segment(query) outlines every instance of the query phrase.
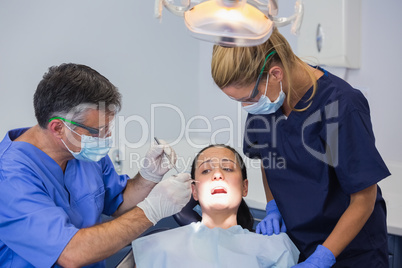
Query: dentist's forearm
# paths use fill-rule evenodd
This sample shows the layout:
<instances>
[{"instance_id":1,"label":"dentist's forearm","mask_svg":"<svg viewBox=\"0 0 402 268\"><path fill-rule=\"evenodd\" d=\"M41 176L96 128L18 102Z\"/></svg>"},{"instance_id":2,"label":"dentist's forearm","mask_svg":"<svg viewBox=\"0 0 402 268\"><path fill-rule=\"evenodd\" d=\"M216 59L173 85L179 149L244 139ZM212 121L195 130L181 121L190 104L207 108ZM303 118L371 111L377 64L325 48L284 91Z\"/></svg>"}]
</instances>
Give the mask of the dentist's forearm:
<instances>
[{"instance_id":1,"label":"dentist's forearm","mask_svg":"<svg viewBox=\"0 0 402 268\"><path fill-rule=\"evenodd\" d=\"M135 207L138 203L142 201L147 197L149 193L154 187L156 183L145 179L138 173L133 179L128 180L126 188L123 193L123 201L122 203L113 215L115 217L119 216Z\"/></svg>"},{"instance_id":2,"label":"dentist's forearm","mask_svg":"<svg viewBox=\"0 0 402 268\"><path fill-rule=\"evenodd\" d=\"M57 263L64 267L80 267L103 260L112 255L130 243L145 231L153 225L148 219L140 208L136 208L111 221L102 224L87 228L80 229L73 237L67 245L59 257Z\"/></svg>"}]
</instances>

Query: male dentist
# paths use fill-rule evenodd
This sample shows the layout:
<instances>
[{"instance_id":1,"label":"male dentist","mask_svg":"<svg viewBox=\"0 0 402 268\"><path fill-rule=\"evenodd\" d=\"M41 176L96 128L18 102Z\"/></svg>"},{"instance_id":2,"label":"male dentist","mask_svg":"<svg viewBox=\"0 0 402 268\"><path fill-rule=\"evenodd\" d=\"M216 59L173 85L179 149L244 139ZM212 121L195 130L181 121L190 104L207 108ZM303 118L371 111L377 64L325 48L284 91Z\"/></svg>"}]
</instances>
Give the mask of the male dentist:
<instances>
[{"instance_id":1,"label":"male dentist","mask_svg":"<svg viewBox=\"0 0 402 268\"><path fill-rule=\"evenodd\" d=\"M175 214L190 200L190 174L183 174L160 181L170 167L165 163L164 152L175 158L174 152L168 145L153 145L146 154L144 166L134 178L117 174L108 155L112 142L111 134L113 119L120 109L121 97L116 87L106 78L88 66L76 64L63 64L51 67L40 82L34 95L34 108L38 124L29 128L14 129L8 132L0 145L0 262L2 267L105 267L104 259L112 255L125 246L162 218ZM113 220L101 224L101 213L114 216Z\"/></svg>"}]
</instances>

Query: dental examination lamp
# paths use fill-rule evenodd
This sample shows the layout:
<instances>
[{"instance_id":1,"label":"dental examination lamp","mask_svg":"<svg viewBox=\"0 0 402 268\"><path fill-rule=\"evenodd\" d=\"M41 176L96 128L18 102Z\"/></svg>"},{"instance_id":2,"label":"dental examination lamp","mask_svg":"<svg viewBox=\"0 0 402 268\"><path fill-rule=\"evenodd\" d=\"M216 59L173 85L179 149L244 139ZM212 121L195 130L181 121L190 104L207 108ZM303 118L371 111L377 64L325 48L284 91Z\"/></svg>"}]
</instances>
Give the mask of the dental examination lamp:
<instances>
[{"instance_id":1,"label":"dental examination lamp","mask_svg":"<svg viewBox=\"0 0 402 268\"><path fill-rule=\"evenodd\" d=\"M291 33L297 34L301 25L303 14L303 7L302 0L297 0L295 6L295 13L289 17L276 17L278 13L278 5L277 0L271 0L267 3L264 3L259 0L192 0L155 0L155 16L161 19L163 6L172 13L178 16L183 16L186 25L192 35L196 38L229 47L242 46L255 46L264 43L270 36L274 26L279 27L292 23Z\"/></svg>"}]
</instances>

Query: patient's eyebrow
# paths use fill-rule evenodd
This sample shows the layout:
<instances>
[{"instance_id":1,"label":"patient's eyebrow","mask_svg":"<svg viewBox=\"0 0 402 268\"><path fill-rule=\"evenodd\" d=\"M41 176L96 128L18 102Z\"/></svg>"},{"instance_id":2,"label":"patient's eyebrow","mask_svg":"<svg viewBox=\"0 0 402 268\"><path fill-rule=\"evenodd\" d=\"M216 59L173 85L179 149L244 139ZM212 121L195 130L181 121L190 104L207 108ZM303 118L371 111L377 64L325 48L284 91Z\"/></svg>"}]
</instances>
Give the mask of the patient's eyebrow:
<instances>
[{"instance_id":1,"label":"patient's eyebrow","mask_svg":"<svg viewBox=\"0 0 402 268\"><path fill-rule=\"evenodd\" d=\"M236 164L235 161L234 161L230 159L225 158L220 161L225 162L231 162L235 164Z\"/></svg>"},{"instance_id":2,"label":"patient's eyebrow","mask_svg":"<svg viewBox=\"0 0 402 268\"><path fill-rule=\"evenodd\" d=\"M198 168L202 165L204 164L212 161L213 160L209 159L201 163L198 167Z\"/></svg>"},{"instance_id":3,"label":"patient's eyebrow","mask_svg":"<svg viewBox=\"0 0 402 268\"><path fill-rule=\"evenodd\" d=\"M222 161L220 162L231 162L235 164L236 164L235 161L234 161L230 159L224 158L220 160ZM198 168L202 165L206 163L208 163L213 162L211 161L215 159L209 159L205 161L200 164Z\"/></svg>"}]
</instances>

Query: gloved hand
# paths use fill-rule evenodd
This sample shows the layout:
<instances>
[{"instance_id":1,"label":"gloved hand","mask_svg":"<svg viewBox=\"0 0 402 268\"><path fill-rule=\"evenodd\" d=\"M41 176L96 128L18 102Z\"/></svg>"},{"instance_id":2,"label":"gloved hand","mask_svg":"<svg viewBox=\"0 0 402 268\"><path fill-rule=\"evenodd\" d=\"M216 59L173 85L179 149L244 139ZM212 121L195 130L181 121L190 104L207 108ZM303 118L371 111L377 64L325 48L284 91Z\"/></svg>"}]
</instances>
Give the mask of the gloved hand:
<instances>
[{"instance_id":1,"label":"gloved hand","mask_svg":"<svg viewBox=\"0 0 402 268\"><path fill-rule=\"evenodd\" d=\"M137 206L141 208L144 212L146 216L154 225L161 219L172 215L177 213L189 202L191 195L191 178L190 174L186 173L182 173L173 176L163 180L155 186L146 198L141 202Z\"/></svg>"},{"instance_id":2,"label":"gloved hand","mask_svg":"<svg viewBox=\"0 0 402 268\"><path fill-rule=\"evenodd\" d=\"M320 245L318 245L314 253L303 262L296 265L291 268L327 268L331 267L335 264L336 260L335 257L331 251L324 246Z\"/></svg>"},{"instance_id":3,"label":"gloved hand","mask_svg":"<svg viewBox=\"0 0 402 268\"><path fill-rule=\"evenodd\" d=\"M286 232L286 228L285 224L281 215L274 199L270 201L269 201L266 206L266 212L267 216L257 225L256 229L256 233L260 233L264 235L268 235L269 236L273 234L273 233L278 234L281 232Z\"/></svg>"},{"instance_id":4,"label":"gloved hand","mask_svg":"<svg viewBox=\"0 0 402 268\"><path fill-rule=\"evenodd\" d=\"M144 159L143 166L139 172L143 178L156 183L160 182L164 174L168 172L172 167L172 163L174 164L176 161L176 153L165 141L161 140L160 141L161 144L153 144L146 154ZM167 155L165 157L164 153Z\"/></svg>"}]
</instances>

